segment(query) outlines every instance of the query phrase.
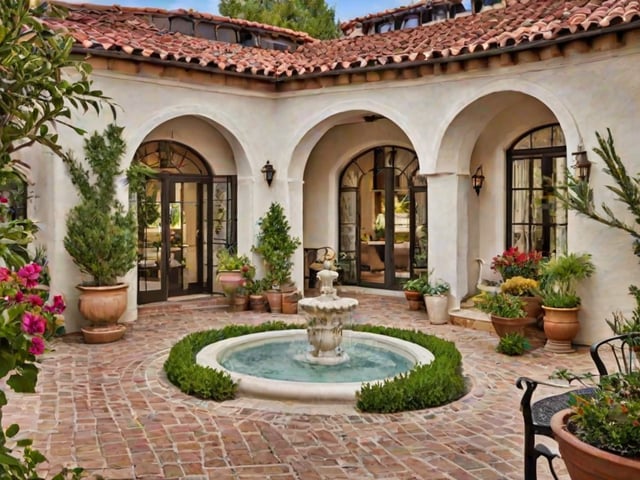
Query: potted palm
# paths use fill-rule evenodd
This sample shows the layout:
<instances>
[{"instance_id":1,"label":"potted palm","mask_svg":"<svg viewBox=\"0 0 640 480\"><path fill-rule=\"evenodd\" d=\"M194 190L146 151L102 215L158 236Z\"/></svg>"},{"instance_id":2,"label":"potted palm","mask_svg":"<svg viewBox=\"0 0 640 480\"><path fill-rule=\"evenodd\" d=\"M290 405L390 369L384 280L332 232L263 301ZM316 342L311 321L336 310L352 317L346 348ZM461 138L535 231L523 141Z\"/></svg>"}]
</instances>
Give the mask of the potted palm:
<instances>
[{"instance_id":1,"label":"potted palm","mask_svg":"<svg viewBox=\"0 0 640 480\"><path fill-rule=\"evenodd\" d=\"M450 284L441 279L433 279L433 270L422 274L424 281L424 285L422 289L423 296L428 318L431 324L445 324L449 322L448 307L448 296L450 289Z\"/></svg>"},{"instance_id":2,"label":"potted palm","mask_svg":"<svg viewBox=\"0 0 640 480\"><path fill-rule=\"evenodd\" d=\"M292 256L301 243L299 239L290 235L291 228L281 205L274 201L264 216L259 219L260 231L258 235L256 244L252 247L252 251L262 256L265 266L265 280L269 286L266 294L272 313L280 313L282 309L282 287L291 282L291 272L293 265Z\"/></svg>"},{"instance_id":3,"label":"potted palm","mask_svg":"<svg viewBox=\"0 0 640 480\"><path fill-rule=\"evenodd\" d=\"M535 322L535 318L528 318L524 309L524 302L520 297L504 293L494 293L484 292L474 298L475 305L482 311L490 315L492 324L498 336L502 338L511 333L517 333L524 336L525 327Z\"/></svg>"},{"instance_id":4,"label":"potted palm","mask_svg":"<svg viewBox=\"0 0 640 480\"><path fill-rule=\"evenodd\" d=\"M590 277L595 271L595 267L591 259L591 255L586 253L579 254L572 253L547 260L541 267L541 279L542 307L544 311L544 331L547 338L545 349L557 353L573 353L572 342L579 330L578 312L581 304L581 299L577 293L577 286L578 282Z\"/></svg>"},{"instance_id":5,"label":"potted palm","mask_svg":"<svg viewBox=\"0 0 640 480\"><path fill-rule=\"evenodd\" d=\"M124 206L117 198L116 190L117 182L121 174L120 161L127 147L121 135L124 128L110 124L101 135L97 132L85 140L84 149L88 168L71 155L64 160L81 201L69 211L66 221L67 230L63 245L81 272L90 278L76 287L80 290L79 311L92 325L81 329L86 343L104 343L118 340L125 334L126 326L118 324L118 320L126 310L128 285L119 279L135 266L137 257L136 248L137 227L135 210ZM128 178L135 178L134 172L130 169Z\"/></svg>"}]
</instances>

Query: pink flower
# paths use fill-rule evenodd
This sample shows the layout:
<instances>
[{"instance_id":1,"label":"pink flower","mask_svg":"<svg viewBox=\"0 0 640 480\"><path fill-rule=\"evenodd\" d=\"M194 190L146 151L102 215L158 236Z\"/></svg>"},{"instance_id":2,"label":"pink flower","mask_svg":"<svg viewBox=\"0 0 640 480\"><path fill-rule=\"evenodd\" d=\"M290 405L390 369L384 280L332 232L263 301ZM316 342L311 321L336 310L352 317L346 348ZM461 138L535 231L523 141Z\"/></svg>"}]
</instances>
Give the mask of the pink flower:
<instances>
[{"instance_id":1,"label":"pink flower","mask_svg":"<svg viewBox=\"0 0 640 480\"><path fill-rule=\"evenodd\" d=\"M22 331L31 335L40 334L45 333L46 323L45 319L38 315L34 314L30 312L25 312L22 319L22 323L21 327Z\"/></svg>"},{"instance_id":2,"label":"pink flower","mask_svg":"<svg viewBox=\"0 0 640 480\"><path fill-rule=\"evenodd\" d=\"M55 295L53 299L53 305L47 305L43 308L46 312L50 312L55 314L59 314L63 313L66 307L64 300L62 295Z\"/></svg>"},{"instance_id":3,"label":"pink flower","mask_svg":"<svg viewBox=\"0 0 640 480\"><path fill-rule=\"evenodd\" d=\"M18 276L22 281L27 288L32 288L38 285L41 270L42 270L41 266L35 263L31 263L22 267L17 273Z\"/></svg>"},{"instance_id":4,"label":"pink flower","mask_svg":"<svg viewBox=\"0 0 640 480\"><path fill-rule=\"evenodd\" d=\"M8 198L4 197L5 196L0 196L0 203L5 204L7 204L9 202Z\"/></svg>"},{"instance_id":5,"label":"pink flower","mask_svg":"<svg viewBox=\"0 0 640 480\"><path fill-rule=\"evenodd\" d=\"M24 297L24 295L22 291L18 290L15 295L13 299L16 303L20 303L23 301Z\"/></svg>"},{"instance_id":6,"label":"pink flower","mask_svg":"<svg viewBox=\"0 0 640 480\"><path fill-rule=\"evenodd\" d=\"M33 354L34 355L40 355L44 353L45 349L45 345L44 340L40 337L35 336L31 340L31 346L29 349L29 353Z\"/></svg>"},{"instance_id":7,"label":"pink flower","mask_svg":"<svg viewBox=\"0 0 640 480\"><path fill-rule=\"evenodd\" d=\"M38 295L34 294L30 294L29 296L28 294L28 302L35 306L42 306L44 302L42 298Z\"/></svg>"},{"instance_id":8,"label":"pink flower","mask_svg":"<svg viewBox=\"0 0 640 480\"><path fill-rule=\"evenodd\" d=\"M4 282L10 279L12 271L5 267L0 267L0 282Z\"/></svg>"}]
</instances>

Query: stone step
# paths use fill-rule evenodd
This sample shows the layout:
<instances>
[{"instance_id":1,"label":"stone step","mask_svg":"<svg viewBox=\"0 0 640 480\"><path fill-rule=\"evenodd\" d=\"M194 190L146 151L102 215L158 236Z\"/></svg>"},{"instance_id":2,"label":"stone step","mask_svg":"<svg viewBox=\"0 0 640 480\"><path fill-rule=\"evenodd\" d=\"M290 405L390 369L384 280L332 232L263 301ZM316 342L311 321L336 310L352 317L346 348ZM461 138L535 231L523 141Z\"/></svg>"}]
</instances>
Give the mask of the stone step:
<instances>
[{"instance_id":1,"label":"stone step","mask_svg":"<svg viewBox=\"0 0 640 480\"><path fill-rule=\"evenodd\" d=\"M450 310L449 313L450 323L461 327L490 332L494 332L489 315L475 308L461 308Z\"/></svg>"}]
</instances>

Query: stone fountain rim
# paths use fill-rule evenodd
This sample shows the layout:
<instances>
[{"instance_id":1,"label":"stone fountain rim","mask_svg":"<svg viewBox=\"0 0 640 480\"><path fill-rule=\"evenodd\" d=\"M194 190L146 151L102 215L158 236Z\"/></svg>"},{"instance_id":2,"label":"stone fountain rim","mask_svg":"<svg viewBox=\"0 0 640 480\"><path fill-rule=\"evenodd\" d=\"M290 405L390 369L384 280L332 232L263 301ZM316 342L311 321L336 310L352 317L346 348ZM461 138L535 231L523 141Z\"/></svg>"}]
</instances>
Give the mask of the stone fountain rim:
<instances>
[{"instance_id":1,"label":"stone fountain rim","mask_svg":"<svg viewBox=\"0 0 640 480\"><path fill-rule=\"evenodd\" d=\"M222 355L240 347L246 348L260 344L302 337L306 339L307 334L306 329L294 329L292 330L278 330L256 333L229 338L206 346L196 355L196 363L202 366L208 367L228 373L234 382L238 382L238 393L251 397L298 401L312 403L353 402L363 383L377 383L386 379L367 382L329 383L299 382L269 379L240 373L228 370L221 365L218 360ZM345 329L342 336L348 339L355 339L383 346L413 361L414 365L431 363L435 357L430 351L417 344L386 335L354 331Z\"/></svg>"}]
</instances>

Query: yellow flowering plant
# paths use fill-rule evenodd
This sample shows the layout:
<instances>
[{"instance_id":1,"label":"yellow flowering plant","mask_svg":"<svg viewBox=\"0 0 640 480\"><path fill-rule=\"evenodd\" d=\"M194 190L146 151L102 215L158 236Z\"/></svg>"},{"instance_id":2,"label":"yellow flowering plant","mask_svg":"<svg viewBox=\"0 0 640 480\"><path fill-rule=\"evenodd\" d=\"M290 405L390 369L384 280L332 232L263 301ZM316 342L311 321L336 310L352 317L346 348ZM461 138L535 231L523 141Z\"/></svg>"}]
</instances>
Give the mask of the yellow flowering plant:
<instances>
[{"instance_id":1,"label":"yellow flowering plant","mask_svg":"<svg viewBox=\"0 0 640 480\"><path fill-rule=\"evenodd\" d=\"M500 288L502 293L517 296L536 296L539 288L539 282L533 279L520 276L516 276L510 278L503 283L502 283Z\"/></svg>"}]
</instances>

